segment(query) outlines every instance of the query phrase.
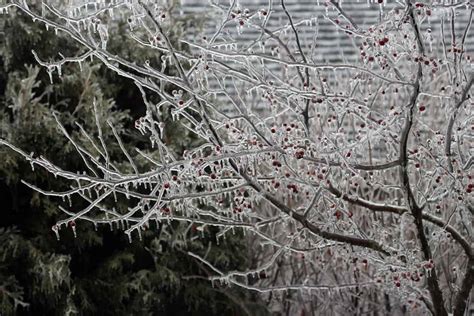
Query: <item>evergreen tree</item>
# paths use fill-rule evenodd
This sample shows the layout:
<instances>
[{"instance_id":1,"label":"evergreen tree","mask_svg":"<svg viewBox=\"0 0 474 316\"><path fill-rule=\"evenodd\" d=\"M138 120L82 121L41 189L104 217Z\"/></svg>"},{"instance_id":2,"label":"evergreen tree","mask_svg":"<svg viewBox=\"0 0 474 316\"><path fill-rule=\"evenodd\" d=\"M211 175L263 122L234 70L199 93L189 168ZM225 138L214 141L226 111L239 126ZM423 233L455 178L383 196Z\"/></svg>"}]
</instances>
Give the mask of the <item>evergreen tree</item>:
<instances>
[{"instance_id":1,"label":"evergreen tree","mask_svg":"<svg viewBox=\"0 0 474 316\"><path fill-rule=\"evenodd\" d=\"M3 207L0 230L0 315L75 315L173 315L256 314L265 312L255 297L239 289L212 286L204 277L210 273L207 268L187 255L187 251L204 254L213 262L227 269L238 268L250 265L241 235L221 241L218 247L212 247L216 242L216 232L211 230L198 231L196 225L173 222L168 225L153 226L142 233L142 240L129 241L124 234L113 226L96 228L84 222L70 224L71 231L61 231L59 242L50 228L62 215L55 202L29 189L21 181L59 191L69 189L64 181L58 181L43 171L32 173L30 165L3 145L0 149L0 199ZM4 36L1 48L1 83L2 96L0 100L1 136L20 148L31 148L35 156L42 155L47 156L66 169L80 170L86 167L73 144L64 136L65 132L80 146L94 151L94 146L81 129L96 137L101 133L112 162L122 169L131 168L121 153L120 147L111 128L105 128L109 121L140 169L148 167L148 161L133 149L138 147L152 157L157 154L151 150L138 131L129 128L145 109L139 90L126 80L117 78L94 62L81 65L82 70L76 65L65 67L60 78L54 77L52 86L46 72L32 65L36 64L30 50L33 46L38 55L51 56L53 51L67 51L74 50L64 40L32 25L20 15L11 14L3 22ZM182 151L195 140L184 130L174 129L175 133L166 137L176 151ZM122 54L135 54L137 59L148 58L142 51L128 51L130 46L124 36L122 46L114 48ZM127 201L119 199L114 207L127 209ZM68 210L70 202L64 201L61 206Z\"/></svg>"}]
</instances>

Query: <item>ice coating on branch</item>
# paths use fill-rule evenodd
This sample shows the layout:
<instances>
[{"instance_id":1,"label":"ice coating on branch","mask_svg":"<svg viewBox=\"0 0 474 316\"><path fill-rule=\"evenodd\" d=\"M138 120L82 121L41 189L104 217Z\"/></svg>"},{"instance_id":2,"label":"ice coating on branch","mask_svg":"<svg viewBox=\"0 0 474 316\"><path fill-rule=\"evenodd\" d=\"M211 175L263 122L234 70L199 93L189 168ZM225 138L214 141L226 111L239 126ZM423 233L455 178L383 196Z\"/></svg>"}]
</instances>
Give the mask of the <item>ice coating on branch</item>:
<instances>
[{"instance_id":1,"label":"ice coating on branch","mask_svg":"<svg viewBox=\"0 0 474 316\"><path fill-rule=\"evenodd\" d=\"M126 134L101 113L101 100L93 100L97 128L88 132L88 146L74 141L66 129L60 129L86 164L83 170L70 172L44 158L24 154L20 149L10 146L31 163L72 184L68 192L50 192L28 185L39 192L63 198L70 207L62 210L64 217L53 230L58 235L59 226L73 220L105 224L125 231L130 241L136 232L140 240L153 220L165 229L180 222L191 240L212 238L212 246L225 246L233 235L242 236L251 247L254 265L245 271L221 270L202 253L193 256L213 272L209 279L217 286L237 286L261 293L299 293L300 305L307 311L312 302L342 302L344 297L361 296L366 303L372 292L380 302L387 294L399 307L410 299L409 312L428 312L422 300L437 303L429 292L421 299L417 293L424 293L435 277L444 292L450 291L445 279L460 287L463 273L448 273L439 267L443 265L464 267L469 256L470 204L474 187L470 143L472 120L470 37L464 37L468 4L439 2L329 1L312 3L311 10L297 10L295 2L254 3L217 1L209 7L201 29L179 29L181 19L161 1L111 1L73 1L71 6L47 1L41 12L32 12L32 18L82 47L76 56L33 56L45 68L52 84L54 71L64 78L69 69L62 65L79 62L80 71L90 58L137 85L143 97L146 114L135 122L134 136L150 140L132 152L121 141ZM141 59L131 60L108 51L119 28L114 23L121 20L128 27L125 34L136 45L150 53ZM48 23L55 8L65 16ZM120 148L121 155L109 156L110 148ZM111 208L126 199L127 209ZM115 140L106 139L104 130L113 131ZM335 307L326 306L324 312L342 312ZM72 196L84 200L78 210ZM431 251L422 248L424 233ZM363 20L353 12L367 12Z\"/></svg>"}]
</instances>

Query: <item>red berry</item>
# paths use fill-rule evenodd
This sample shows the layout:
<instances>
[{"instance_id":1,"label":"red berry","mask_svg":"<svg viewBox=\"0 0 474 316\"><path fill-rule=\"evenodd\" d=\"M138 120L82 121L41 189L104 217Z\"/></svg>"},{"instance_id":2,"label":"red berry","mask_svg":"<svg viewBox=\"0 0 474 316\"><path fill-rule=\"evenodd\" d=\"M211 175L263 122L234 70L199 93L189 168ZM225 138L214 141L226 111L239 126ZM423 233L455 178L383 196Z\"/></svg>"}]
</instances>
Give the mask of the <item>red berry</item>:
<instances>
[{"instance_id":1,"label":"red berry","mask_svg":"<svg viewBox=\"0 0 474 316\"><path fill-rule=\"evenodd\" d=\"M423 105L422 104L419 108L420 113L421 112L425 111L426 107Z\"/></svg>"}]
</instances>

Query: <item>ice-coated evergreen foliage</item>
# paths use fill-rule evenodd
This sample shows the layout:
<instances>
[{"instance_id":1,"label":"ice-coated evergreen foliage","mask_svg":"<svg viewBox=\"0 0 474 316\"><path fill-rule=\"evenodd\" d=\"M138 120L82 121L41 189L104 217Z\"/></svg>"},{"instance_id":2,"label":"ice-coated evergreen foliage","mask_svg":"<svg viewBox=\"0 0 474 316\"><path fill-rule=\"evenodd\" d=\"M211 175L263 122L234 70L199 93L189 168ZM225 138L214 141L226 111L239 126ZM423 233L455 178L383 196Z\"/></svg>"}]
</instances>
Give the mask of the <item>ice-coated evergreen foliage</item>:
<instances>
[{"instance_id":1,"label":"ice-coated evergreen foliage","mask_svg":"<svg viewBox=\"0 0 474 316\"><path fill-rule=\"evenodd\" d=\"M216 243L214 231L208 231L201 239L187 240L196 234L179 223L143 233L143 241L130 244L123 232L109 226L78 225L75 239L72 231L64 232L58 242L50 227L62 216L54 200L31 190L21 184L21 179L56 190L69 189L69 183L53 177L37 169L32 174L30 164L3 145L0 152L0 195L2 218L0 222L0 315L185 315L234 314L250 308L258 314L265 314L265 308L252 294L236 288L214 288L204 278L209 272L192 258L186 255L186 251L206 253L222 267L241 268L248 266L245 243L237 236L208 251L208 247ZM38 55L54 54L56 50L67 51L76 47L56 36L53 32L38 27L23 14L12 14L2 18L1 61L0 136L16 145L42 155L52 157L65 168L78 169L85 167L71 143L60 132L53 113L77 142L86 142L77 123L90 132L97 129L95 114L113 122L115 129L123 138L123 146L131 149L144 146L144 140L139 133L133 131L133 117L139 117L143 111L140 93L129 81L114 76L97 62L84 62L81 71L77 65L67 66L61 79L50 85L48 74L39 70L30 49L34 46ZM113 160L121 151L119 146L112 143L115 138L111 130L103 130L104 141L110 142L109 153ZM124 56L140 56L140 52L131 48L126 39L114 47ZM169 138L178 149L193 140L177 132ZM125 200L112 204L116 208L126 207ZM190 275L202 277L189 280L185 279ZM90 105L95 100L97 113ZM148 162L139 162L144 168Z\"/></svg>"}]
</instances>

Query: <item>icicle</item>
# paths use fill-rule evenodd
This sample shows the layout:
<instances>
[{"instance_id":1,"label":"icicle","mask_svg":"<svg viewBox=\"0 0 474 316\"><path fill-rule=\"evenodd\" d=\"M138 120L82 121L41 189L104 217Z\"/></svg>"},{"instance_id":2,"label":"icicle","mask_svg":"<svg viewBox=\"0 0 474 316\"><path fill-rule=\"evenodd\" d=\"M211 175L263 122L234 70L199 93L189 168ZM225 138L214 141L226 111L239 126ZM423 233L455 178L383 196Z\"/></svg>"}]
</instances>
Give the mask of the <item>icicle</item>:
<instances>
[{"instance_id":1,"label":"icicle","mask_svg":"<svg viewBox=\"0 0 474 316\"><path fill-rule=\"evenodd\" d=\"M127 199L130 199L129 190L128 185L125 186L126 193L127 194L125 194Z\"/></svg>"},{"instance_id":2,"label":"icicle","mask_svg":"<svg viewBox=\"0 0 474 316\"><path fill-rule=\"evenodd\" d=\"M164 136L164 128L165 124L162 122L161 122L157 125L159 126L160 134L161 139L163 140Z\"/></svg>"},{"instance_id":3,"label":"icicle","mask_svg":"<svg viewBox=\"0 0 474 316\"><path fill-rule=\"evenodd\" d=\"M100 24L98 27L99 36L101 41L101 46L103 50L105 50L109 36L107 28L107 26L103 24Z\"/></svg>"},{"instance_id":4,"label":"icicle","mask_svg":"<svg viewBox=\"0 0 474 316\"><path fill-rule=\"evenodd\" d=\"M131 232L127 231L126 233L128 237L129 241L129 243L133 243L132 242Z\"/></svg>"},{"instance_id":5,"label":"icicle","mask_svg":"<svg viewBox=\"0 0 474 316\"><path fill-rule=\"evenodd\" d=\"M58 241L60 240L59 232L59 228L57 224L55 225L54 226L53 224L52 229L55 234Z\"/></svg>"},{"instance_id":6,"label":"icicle","mask_svg":"<svg viewBox=\"0 0 474 316\"><path fill-rule=\"evenodd\" d=\"M48 66L47 69L48 67L47 73L48 71L48 75L50 79L50 84L53 84L53 79L52 75L53 71L53 66Z\"/></svg>"},{"instance_id":7,"label":"icicle","mask_svg":"<svg viewBox=\"0 0 474 316\"><path fill-rule=\"evenodd\" d=\"M140 228L138 229L136 230L138 230L139 240L142 241L142 237L141 230Z\"/></svg>"}]
</instances>

